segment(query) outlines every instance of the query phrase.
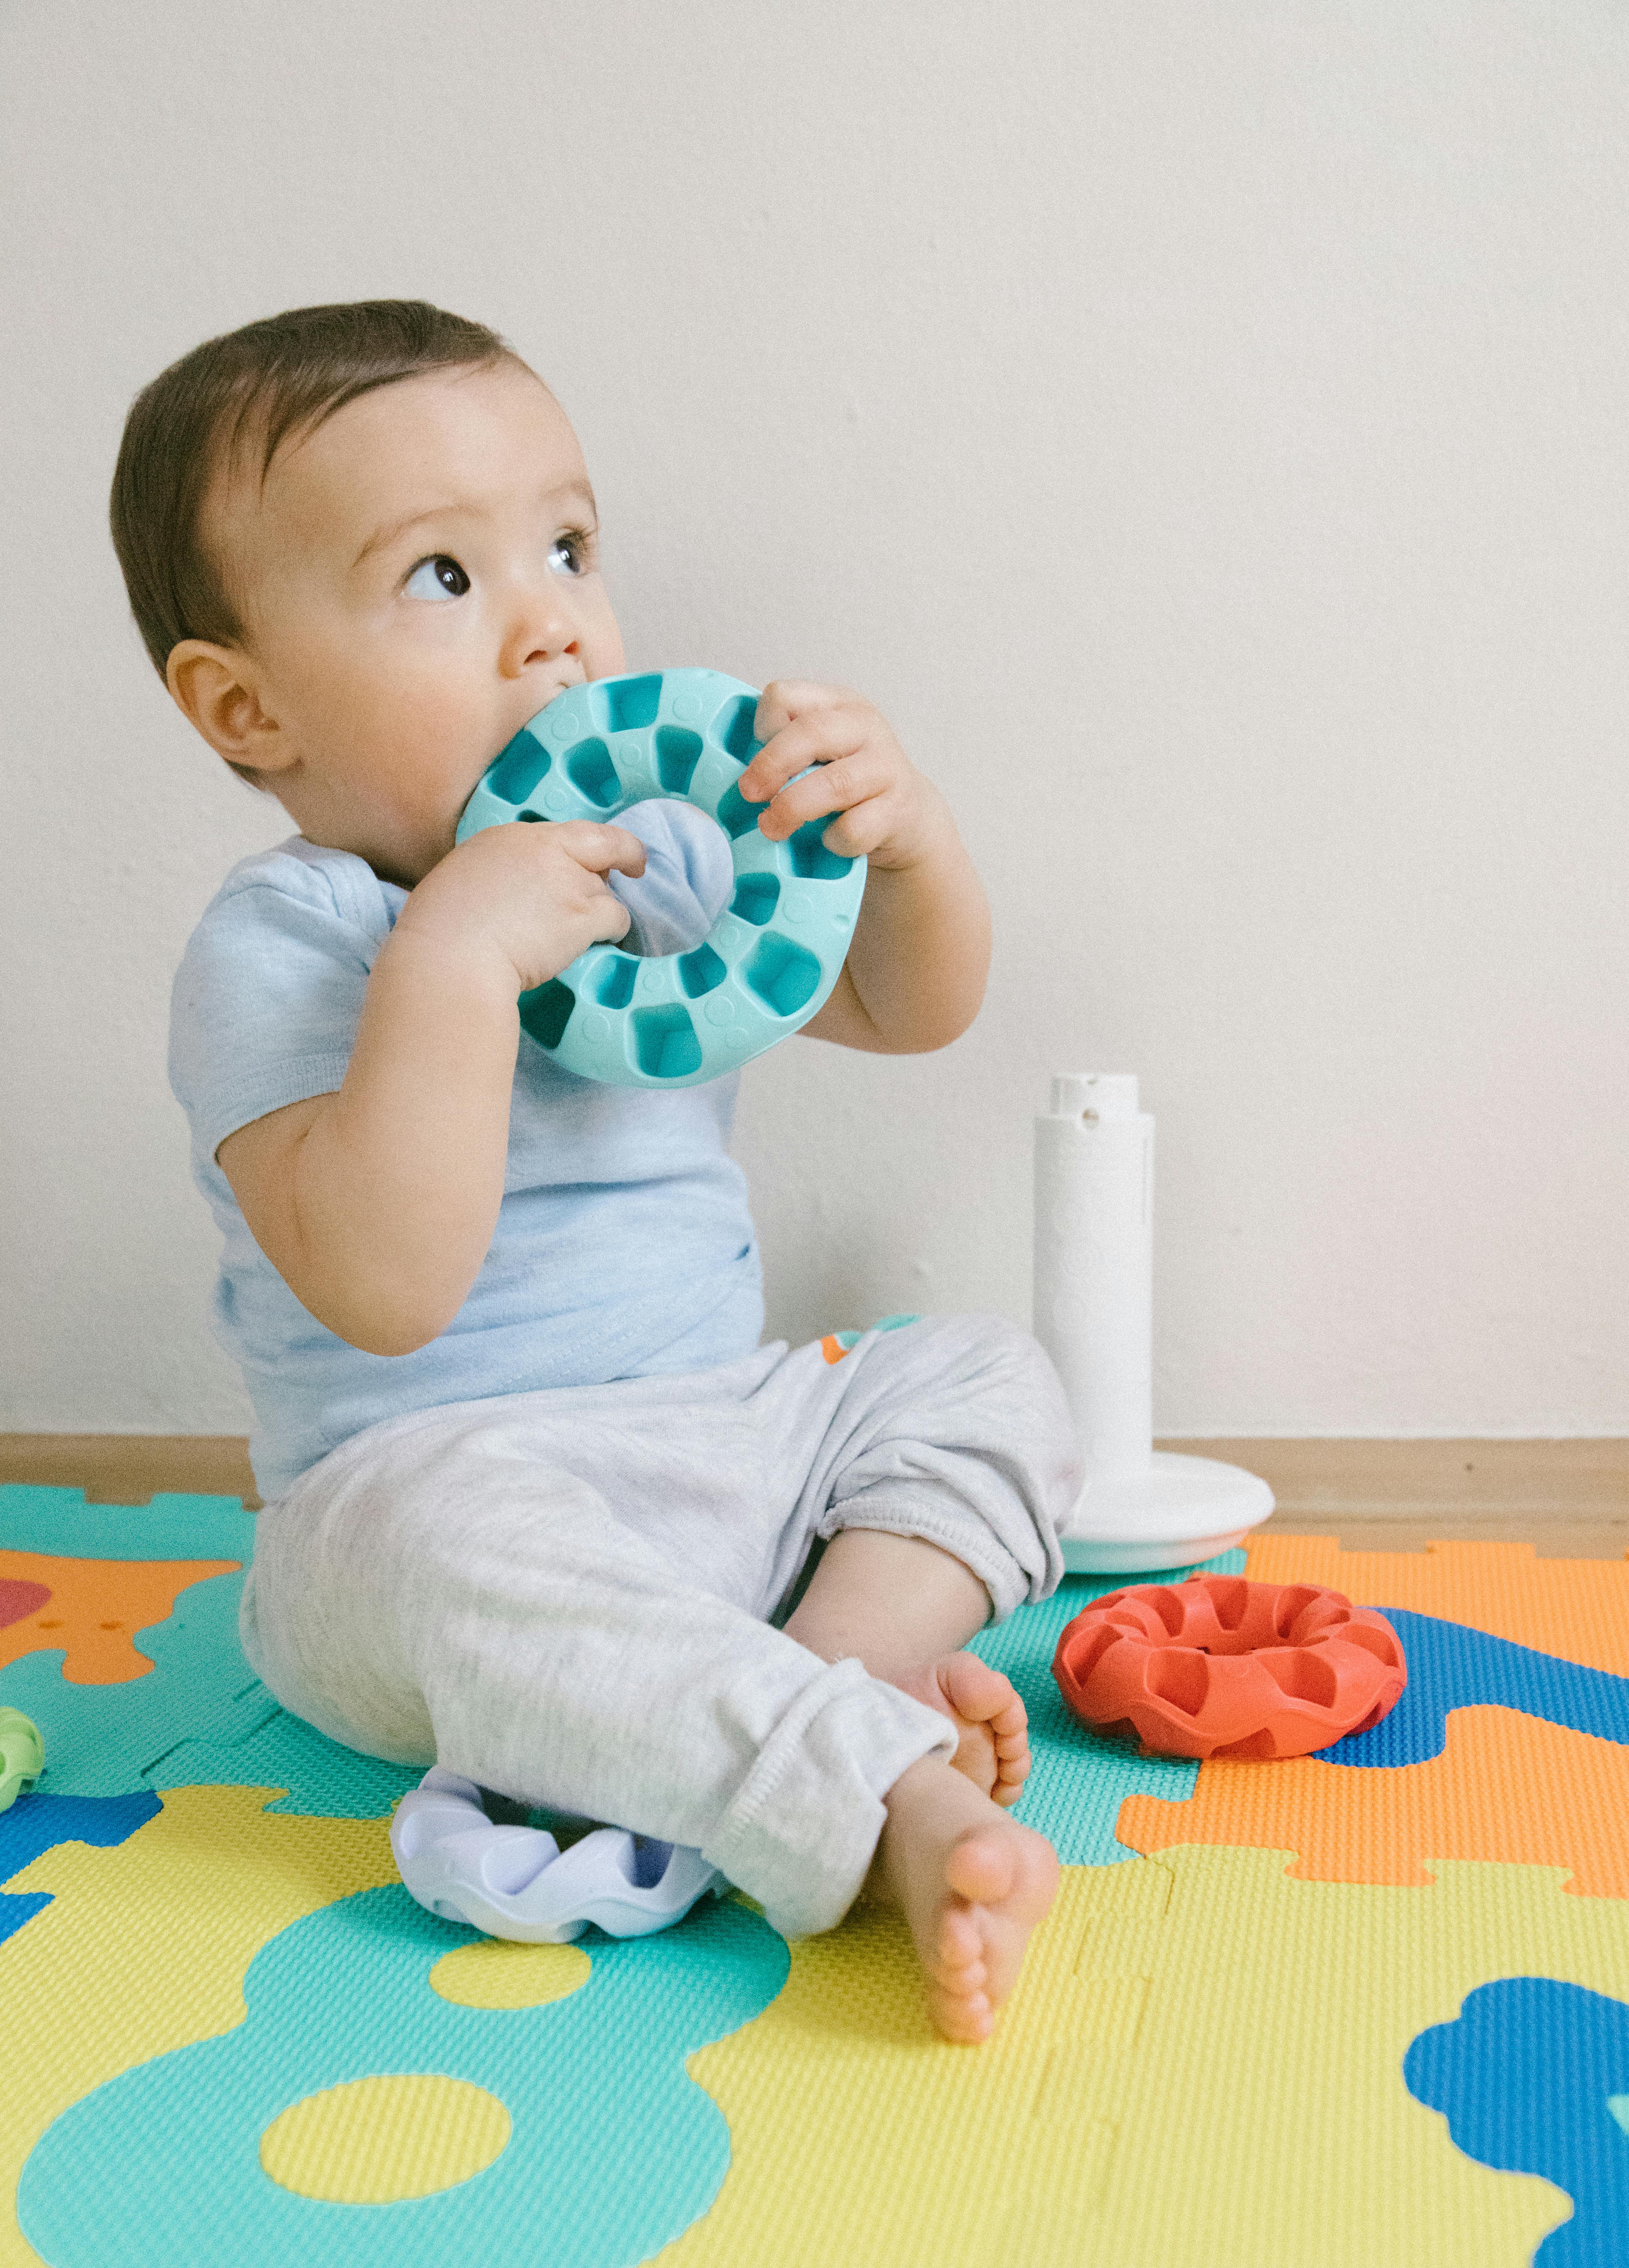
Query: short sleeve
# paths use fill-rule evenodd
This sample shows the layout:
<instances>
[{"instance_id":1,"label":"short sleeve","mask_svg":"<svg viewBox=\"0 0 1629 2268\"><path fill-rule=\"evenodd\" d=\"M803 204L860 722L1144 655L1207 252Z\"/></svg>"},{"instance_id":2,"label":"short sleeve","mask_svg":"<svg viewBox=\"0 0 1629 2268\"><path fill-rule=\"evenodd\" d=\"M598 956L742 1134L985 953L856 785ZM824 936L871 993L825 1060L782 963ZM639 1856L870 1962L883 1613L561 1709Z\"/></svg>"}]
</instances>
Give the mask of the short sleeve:
<instances>
[{"instance_id":1,"label":"short sleeve","mask_svg":"<svg viewBox=\"0 0 1629 2268\"><path fill-rule=\"evenodd\" d=\"M236 1130L291 1103L335 1091L343 1085L374 960L394 917L387 891L361 861L343 853L325 854L330 864L310 863L285 850L242 862L213 901L189 941L173 985L168 1064L171 1088L188 1116L199 1163L212 1161L217 1145ZM332 870L338 860L358 873Z\"/></svg>"}]
</instances>

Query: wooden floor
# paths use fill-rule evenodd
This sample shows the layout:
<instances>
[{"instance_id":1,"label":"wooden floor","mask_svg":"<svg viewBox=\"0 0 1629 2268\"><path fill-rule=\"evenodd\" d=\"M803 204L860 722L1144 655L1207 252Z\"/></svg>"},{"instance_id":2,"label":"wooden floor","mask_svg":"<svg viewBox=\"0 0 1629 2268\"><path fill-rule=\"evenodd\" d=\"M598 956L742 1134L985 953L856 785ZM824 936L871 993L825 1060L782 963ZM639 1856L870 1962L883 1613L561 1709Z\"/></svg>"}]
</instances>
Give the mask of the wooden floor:
<instances>
[{"instance_id":1,"label":"wooden floor","mask_svg":"<svg viewBox=\"0 0 1629 2268\"><path fill-rule=\"evenodd\" d=\"M1257 1440L1173 1442L1165 1446L1240 1464L1263 1476L1273 1489L1277 1506L1268 1525L1296 1533L1339 1535L1349 1548L1413 1551L1439 1538L1529 1542L1544 1557L1619 1557L1629 1554L1629 1440Z\"/></svg>"},{"instance_id":2,"label":"wooden floor","mask_svg":"<svg viewBox=\"0 0 1629 2268\"><path fill-rule=\"evenodd\" d=\"M1161 1446L1240 1464L1266 1478L1278 1498L1271 1526L1299 1533L1338 1535L1349 1548L1413 1550L1441 1537L1529 1541L1545 1557L1623 1557L1629 1553L1629 1440L1254 1440L1171 1441ZM0 1434L0 1480L82 1487L92 1501L142 1505L157 1491L229 1494L259 1506L242 1438Z\"/></svg>"}]
</instances>

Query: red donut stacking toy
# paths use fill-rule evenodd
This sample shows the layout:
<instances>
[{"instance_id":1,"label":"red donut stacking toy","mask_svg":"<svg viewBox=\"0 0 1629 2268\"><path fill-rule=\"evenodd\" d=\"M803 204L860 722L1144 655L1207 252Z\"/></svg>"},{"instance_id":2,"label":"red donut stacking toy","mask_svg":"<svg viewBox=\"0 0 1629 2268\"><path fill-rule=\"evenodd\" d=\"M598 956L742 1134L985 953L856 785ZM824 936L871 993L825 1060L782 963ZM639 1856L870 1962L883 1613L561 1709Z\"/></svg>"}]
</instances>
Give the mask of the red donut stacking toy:
<instances>
[{"instance_id":1,"label":"red donut stacking toy","mask_svg":"<svg viewBox=\"0 0 1629 2268\"><path fill-rule=\"evenodd\" d=\"M1188 1757L1280 1758L1304 1755L1379 1722L1406 1687L1406 1661L1396 1631L1378 1611L1356 1607L1333 1589L1200 1574L1176 1585L1143 1585L1099 1598L1065 1628L1054 1656L1053 1674L1072 1711L1098 1728L1130 1725L1149 1750Z\"/></svg>"}]
</instances>

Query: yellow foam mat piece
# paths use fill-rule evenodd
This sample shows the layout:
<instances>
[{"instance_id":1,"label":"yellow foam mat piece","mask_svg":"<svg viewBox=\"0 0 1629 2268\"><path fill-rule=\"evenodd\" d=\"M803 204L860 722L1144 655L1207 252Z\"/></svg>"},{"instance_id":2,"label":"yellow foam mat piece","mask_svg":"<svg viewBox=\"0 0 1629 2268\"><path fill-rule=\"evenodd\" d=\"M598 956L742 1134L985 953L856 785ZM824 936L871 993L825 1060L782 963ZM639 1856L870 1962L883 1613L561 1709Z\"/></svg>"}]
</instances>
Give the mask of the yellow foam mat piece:
<instances>
[{"instance_id":1,"label":"yellow foam mat piece","mask_svg":"<svg viewBox=\"0 0 1629 2268\"><path fill-rule=\"evenodd\" d=\"M1081 2268L1102 2260L1120 2268L1517 2268L1571 2210L1566 2195L1539 2177L1491 2171L1459 2153L1442 2118L1409 2096L1401 2069L1410 2042L1492 1977L1534 1974L1629 1999L1629 1904L1564 1895L1564 1869L1437 1861L1435 1882L1419 1889L1290 1880L1291 1852L1188 1846L1109 1868L1072 1868L990 2046L959 2050L931 2037L903 1926L879 1912L792 1948L791 1977L778 2001L737 2036L697 2052L689 2066L731 2121L733 2167L713 2210L660 2257L667 2268L824 2268L885 2262L888 2268Z\"/></svg>"},{"instance_id":2,"label":"yellow foam mat piece","mask_svg":"<svg viewBox=\"0 0 1629 2268\"><path fill-rule=\"evenodd\" d=\"M429 1984L443 1999L454 2005L498 2010L516 2010L542 2006L568 1996L586 1982L592 1967L588 1955L577 1944L527 1944L490 1939L458 1947L438 1961L430 1971Z\"/></svg>"},{"instance_id":3,"label":"yellow foam mat piece","mask_svg":"<svg viewBox=\"0 0 1629 2268\"><path fill-rule=\"evenodd\" d=\"M245 2017L242 1980L257 1950L294 1920L352 1892L396 1881L385 1822L279 1815L262 1808L280 1789L210 1786L167 1792L160 1814L111 1850L72 1843L55 1845L9 1881L11 1889L48 1891L54 1900L0 1945L0 2196L13 2199L22 2167L35 2141L62 2110L114 2075L170 2049L224 2032ZM0 2216L0 2268L38 2268L10 2209Z\"/></svg>"},{"instance_id":4,"label":"yellow foam mat piece","mask_svg":"<svg viewBox=\"0 0 1629 2268\"><path fill-rule=\"evenodd\" d=\"M1273 1532L1257 1535L1247 1548L1247 1576L1255 1581L1328 1585L1358 1603L1404 1609L1456 1622L1582 1665L1629 1677L1629 1561L1541 1559L1528 1543L1433 1542L1422 1554L1343 1550L1334 1538L1297 1536Z\"/></svg>"},{"instance_id":5,"label":"yellow foam mat piece","mask_svg":"<svg viewBox=\"0 0 1629 2268\"><path fill-rule=\"evenodd\" d=\"M508 2141L512 2123L506 2108L487 2090L469 2081L436 2074L391 2074L343 2083L301 2099L277 2116L261 2138L260 2160L264 2171L280 2185L305 2198L346 2204L384 2204L429 2196L474 2176L494 2161Z\"/></svg>"},{"instance_id":6,"label":"yellow foam mat piece","mask_svg":"<svg viewBox=\"0 0 1629 2268\"><path fill-rule=\"evenodd\" d=\"M761 2017L689 2061L732 2127L732 2168L711 2210L660 2257L675 2268L1169 2268L1199 2260L1208 2268L1517 2268L1569 2212L1564 2193L1538 2177L1492 2171L1456 2150L1442 2118L1408 2095L1401 2069L1409 2043L1494 1977L1540 1975L1629 2000L1629 1898L1601 1896L1594 1842L1580 1830L1522 1846L1522 1862L1442 1856L1442 1821L1414 1804L1407 1853L1434 1881L1294 1880L1300 1816L1252 1820L1267 1849L1182 1843L1182 1807L1144 1806L1147 1856L1108 1867L1072 1867L990 2046L959 2050L932 2036L908 1937L898 1918L873 1909L793 1949L787 1985ZM55 1845L10 1882L54 1898L0 1946L0 2178L10 2198L33 2144L64 2108L130 2066L241 2021L243 1977L257 1950L301 1917L355 1891L395 1881L385 1822L269 1814L271 1788L194 1787L169 1792L161 1814L113 1849ZM1427 1555L1343 1553L1331 1540L1264 1536L1251 1550L1252 1577L1330 1584L1356 1599L1441 1616L1616 1675L1629 1675L1629 1564L1537 1561L1524 1546L1437 1546ZM503 2105L477 2088L455 2100L427 2078L410 2095L383 2073L305 2098L267 2129L268 2171L303 2194L362 2204L420 2193L402 2180L461 2181L501 2150ZM576 1989L587 1972L579 1948L461 1946L439 1962L431 1981L446 1999L493 2011L538 2007ZM10 2213L0 2213L0 2268L37 2263ZM1480 1729L1506 1712L1464 1712L1458 1734ZM1621 1842L1621 1805L1592 1805ZM1535 1756L1552 1728L1519 1725ZM1481 1767L1509 1773L1502 1749Z\"/></svg>"}]
</instances>

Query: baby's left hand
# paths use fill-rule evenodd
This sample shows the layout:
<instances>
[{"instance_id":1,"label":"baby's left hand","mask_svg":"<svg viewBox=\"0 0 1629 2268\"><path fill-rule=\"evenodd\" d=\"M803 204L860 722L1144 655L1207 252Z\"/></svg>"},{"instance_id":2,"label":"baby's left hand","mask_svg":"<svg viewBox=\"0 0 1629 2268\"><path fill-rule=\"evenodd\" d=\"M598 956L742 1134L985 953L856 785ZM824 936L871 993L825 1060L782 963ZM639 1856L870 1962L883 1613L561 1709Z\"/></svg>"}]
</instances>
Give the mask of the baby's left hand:
<instances>
[{"instance_id":1,"label":"baby's left hand","mask_svg":"<svg viewBox=\"0 0 1629 2268\"><path fill-rule=\"evenodd\" d=\"M775 681L765 688L756 711L756 734L763 744L737 783L744 800L768 803L758 826L770 841L785 840L799 828L827 813L837 814L821 839L837 856L867 857L875 867L901 869L915 865L927 855L949 815L930 783L912 767L886 721L868 702L847 688L800 681Z\"/></svg>"}]
</instances>

